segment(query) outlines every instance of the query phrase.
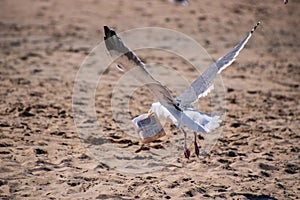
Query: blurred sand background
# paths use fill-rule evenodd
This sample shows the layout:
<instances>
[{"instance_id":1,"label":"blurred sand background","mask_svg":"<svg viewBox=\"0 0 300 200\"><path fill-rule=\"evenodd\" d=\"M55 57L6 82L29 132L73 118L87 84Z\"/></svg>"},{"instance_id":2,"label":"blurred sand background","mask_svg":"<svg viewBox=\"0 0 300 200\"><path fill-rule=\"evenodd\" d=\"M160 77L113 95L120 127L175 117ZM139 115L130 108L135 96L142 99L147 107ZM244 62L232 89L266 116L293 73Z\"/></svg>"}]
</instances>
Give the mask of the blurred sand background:
<instances>
[{"instance_id":1,"label":"blurred sand background","mask_svg":"<svg viewBox=\"0 0 300 200\"><path fill-rule=\"evenodd\" d=\"M211 0L191 1L189 6L174 5L166 0L148 1L115 1L79 0L69 1L47 0L0 0L0 158L0 198L5 199L172 199L298 199L300 192L300 145L300 94L299 90L300 78L300 37L299 33L300 1L292 0L286 5L280 0L259 1L255 0L233 1ZM124 173L108 167L94 157L77 134L72 111L72 96L73 84L81 63L90 50L103 40L103 24L109 24L119 32L135 28L154 26L173 29L188 35L204 46L213 59L217 59L239 42L257 21L261 21L261 25L240 55L235 63L223 72L222 76L226 90L226 118L221 136L208 157L194 158L186 162L183 168L173 168L146 174ZM107 125L107 129L113 134L116 127L109 117L99 116ZM160 61L176 66L175 60L170 57L154 54ZM187 75L192 80L197 77L190 71ZM148 60L151 55L142 55L142 59ZM97 93L97 99L101 99L104 94ZM179 131L171 127L171 132ZM135 144L137 149L141 144Z\"/></svg>"}]
</instances>

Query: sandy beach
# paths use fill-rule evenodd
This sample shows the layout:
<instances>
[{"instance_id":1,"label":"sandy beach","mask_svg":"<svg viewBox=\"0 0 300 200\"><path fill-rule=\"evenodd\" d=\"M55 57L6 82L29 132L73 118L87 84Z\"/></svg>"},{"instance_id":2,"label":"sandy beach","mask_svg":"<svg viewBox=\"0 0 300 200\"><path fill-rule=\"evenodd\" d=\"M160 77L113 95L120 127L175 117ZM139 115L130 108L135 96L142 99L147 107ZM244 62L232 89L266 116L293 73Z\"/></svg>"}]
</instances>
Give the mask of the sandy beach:
<instances>
[{"instance_id":1,"label":"sandy beach","mask_svg":"<svg viewBox=\"0 0 300 200\"><path fill-rule=\"evenodd\" d=\"M76 0L72 1L44 0L0 0L0 194L0 199L247 199L251 200L282 199L299 199L300 189L300 57L299 53L300 43L300 1L291 0L286 4L279 0L259 1L230 1L214 0L190 1L189 6L173 4L167 0L149 1L128 1ZM234 63L221 73L224 90L224 116L217 140L206 155L197 159L193 153L189 160L184 157L182 149L182 134L174 125L166 124L165 129L167 135L159 141L144 146L137 138L125 137L111 109L113 91L121 82L122 75L112 66L98 74L100 78L95 90L95 104L96 121L103 127L103 134L91 133L86 137L80 134L75 122L74 103L74 87L84 60L92 52L95 47L103 42L103 25L109 25L118 32L147 27L158 27L176 31L190 37L203 47L212 60L216 60L240 42L259 20L260 25ZM191 65L173 55L153 50L136 52L146 62L157 62L170 66L176 72L182 74L187 81L191 82L199 75ZM140 160L120 160L119 167L112 167L107 159L117 159L120 152L129 152L139 158L155 153L153 162L160 163L166 162L171 165L140 173L120 169L125 161L141 169ZM130 116L134 117L147 112L155 98L143 87L130 95ZM199 101L196 107L203 112L210 112L208 96ZM113 147L106 151L101 142L104 137ZM171 88L174 81L167 78L161 81ZM199 145L206 143L205 135L199 134ZM150 71L159 73L153 66ZM193 140L189 140L191 151Z\"/></svg>"}]
</instances>

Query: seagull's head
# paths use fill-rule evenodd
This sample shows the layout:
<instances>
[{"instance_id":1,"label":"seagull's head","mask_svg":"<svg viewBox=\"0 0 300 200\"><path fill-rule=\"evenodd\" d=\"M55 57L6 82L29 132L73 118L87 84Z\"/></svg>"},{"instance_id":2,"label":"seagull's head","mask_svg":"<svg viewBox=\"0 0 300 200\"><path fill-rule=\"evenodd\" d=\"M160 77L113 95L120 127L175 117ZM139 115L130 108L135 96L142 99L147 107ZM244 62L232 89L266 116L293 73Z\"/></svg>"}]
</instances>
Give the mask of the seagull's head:
<instances>
[{"instance_id":1,"label":"seagull's head","mask_svg":"<svg viewBox=\"0 0 300 200\"><path fill-rule=\"evenodd\" d=\"M155 102L153 103L152 103L151 107L150 111L151 109L151 113L155 113L160 120L164 120L167 119L170 114L166 108L159 102Z\"/></svg>"},{"instance_id":2,"label":"seagull's head","mask_svg":"<svg viewBox=\"0 0 300 200\"><path fill-rule=\"evenodd\" d=\"M166 121L170 121L175 124L177 124L177 121L173 115L159 102L154 102L153 104L152 102L151 108L152 109L150 109L153 114L154 112L162 124L166 123L164 122Z\"/></svg>"},{"instance_id":3,"label":"seagull's head","mask_svg":"<svg viewBox=\"0 0 300 200\"><path fill-rule=\"evenodd\" d=\"M162 105L160 102L156 102L152 103L151 107L148 113L149 114L155 113L158 118L161 122L165 120L166 120L167 116L166 110Z\"/></svg>"},{"instance_id":4,"label":"seagull's head","mask_svg":"<svg viewBox=\"0 0 300 200\"><path fill-rule=\"evenodd\" d=\"M157 114L159 117L160 111L161 113L162 105L158 102L154 102L153 104L152 102L151 109L148 111L151 111L152 114L153 112Z\"/></svg>"}]
</instances>

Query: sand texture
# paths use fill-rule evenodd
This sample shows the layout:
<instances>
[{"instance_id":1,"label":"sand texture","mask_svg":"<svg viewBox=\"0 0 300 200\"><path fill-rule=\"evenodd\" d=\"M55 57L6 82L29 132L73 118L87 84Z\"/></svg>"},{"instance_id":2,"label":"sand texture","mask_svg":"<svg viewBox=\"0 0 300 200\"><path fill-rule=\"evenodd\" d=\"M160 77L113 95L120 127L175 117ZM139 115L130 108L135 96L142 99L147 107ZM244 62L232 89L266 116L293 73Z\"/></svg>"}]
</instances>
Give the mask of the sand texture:
<instances>
[{"instance_id":1,"label":"sand texture","mask_svg":"<svg viewBox=\"0 0 300 200\"><path fill-rule=\"evenodd\" d=\"M0 182L0 198L5 199L259 199L299 199L300 189L300 51L300 0L291 0L286 4L279 0L257 1L249 0L237 1L211 0L191 1L189 6L175 5L166 0L148 1L128 1L76 0L70 1L48 0L0 0ZM191 37L207 50L208 54L215 60L226 53L239 42L259 20L261 24L234 64L222 72L222 78L225 90L225 114L220 136L208 155L196 158L193 152L189 160L184 158L182 149L172 144L183 145L182 134L176 127L167 124L165 128L167 135L157 142L142 146L137 139L124 136L110 109L112 91L122 75L112 66L105 71L99 72L100 80L95 91L95 103L96 121L101 124L106 138L98 136L84 137L79 134L74 121L75 116L72 107L72 97L76 76L84 59L103 39L103 24L110 25L120 32L135 28L152 27L162 27L178 31ZM146 173L125 172L111 167L101 156L109 159L122 151L129 152L137 156L132 165L152 152L162 152L154 157L156 162L169 162L171 165ZM140 51L139 54L144 61L154 61L170 66L191 82L199 75L190 65L173 55L153 50L151 53ZM154 98L144 86L129 96L131 117L147 112ZM209 112L209 97L205 97L199 103L198 108L204 112ZM102 151L101 139L112 142L107 151ZM178 82L166 79L161 81L170 86ZM200 133L199 144L206 142ZM153 74L158 72L152 67Z\"/></svg>"}]
</instances>

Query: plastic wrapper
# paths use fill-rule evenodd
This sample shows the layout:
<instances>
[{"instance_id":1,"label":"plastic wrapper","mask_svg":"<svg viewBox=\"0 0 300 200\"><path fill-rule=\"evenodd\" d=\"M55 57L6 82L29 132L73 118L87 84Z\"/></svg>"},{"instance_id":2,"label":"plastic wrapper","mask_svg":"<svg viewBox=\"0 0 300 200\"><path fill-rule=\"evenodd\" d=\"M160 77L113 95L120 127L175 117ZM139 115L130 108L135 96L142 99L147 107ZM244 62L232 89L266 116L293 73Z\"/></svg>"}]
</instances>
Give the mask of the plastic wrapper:
<instances>
[{"instance_id":1,"label":"plastic wrapper","mask_svg":"<svg viewBox=\"0 0 300 200\"><path fill-rule=\"evenodd\" d=\"M166 135L166 134L162 126L155 113L151 113L150 115L148 114L144 114L137 117L132 120L134 124L142 143L149 143L153 141Z\"/></svg>"}]
</instances>

